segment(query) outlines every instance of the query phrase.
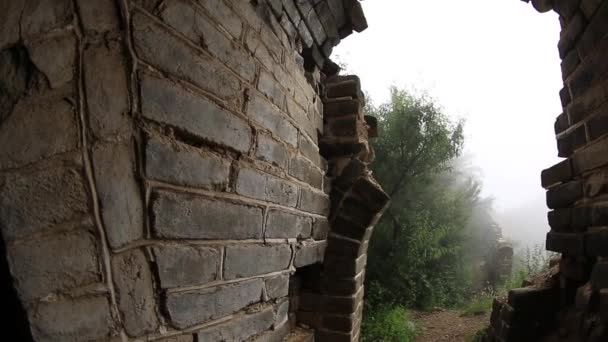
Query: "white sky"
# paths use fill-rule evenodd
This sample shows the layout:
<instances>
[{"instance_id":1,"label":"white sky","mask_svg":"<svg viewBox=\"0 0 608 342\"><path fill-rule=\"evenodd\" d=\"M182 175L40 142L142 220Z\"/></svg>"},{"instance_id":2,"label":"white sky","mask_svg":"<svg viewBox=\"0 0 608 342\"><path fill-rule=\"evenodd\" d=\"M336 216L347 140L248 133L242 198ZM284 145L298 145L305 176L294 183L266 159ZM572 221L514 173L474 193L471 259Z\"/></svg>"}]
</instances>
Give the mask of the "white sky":
<instances>
[{"instance_id":1,"label":"white sky","mask_svg":"<svg viewBox=\"0 0 608 342\"><path fill-rule=\"evenodd\" d=\"M544 201L544 191L540 185L540 170L559 162L552 124L561 110L558 92L562 87L559 56L557 49L560 28L557 15L552 12L540 14L529 4L516 0L367 0L362 2L369 26L365 32L349 36L334 51L333 58L348 65L347 72L359 75L363 86L377 104L388 100L388 86L393 85L425 91L442 104L448 114L466 120L466 152L473 154L473 163L483 171L484 195L495 197L497 211L512 211L533 202Z\"/></svg>"}]
</instances>

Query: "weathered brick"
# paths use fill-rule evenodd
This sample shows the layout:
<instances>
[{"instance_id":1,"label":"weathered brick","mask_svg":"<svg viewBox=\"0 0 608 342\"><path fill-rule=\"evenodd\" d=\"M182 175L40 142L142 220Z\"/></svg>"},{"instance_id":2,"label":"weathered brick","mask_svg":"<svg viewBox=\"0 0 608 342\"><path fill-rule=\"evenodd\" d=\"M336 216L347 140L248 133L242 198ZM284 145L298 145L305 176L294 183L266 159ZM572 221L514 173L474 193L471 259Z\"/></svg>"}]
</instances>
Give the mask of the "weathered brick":
<instances>
[{"instance_id":1,"label":"weathered brick","mask_svg":"<svg viewBox=\"0 0 608 342\"><path fill-rule=\"evenodd\" d=\"M608 23L605 19L608 14L608 5L604 1L596 10L596 12L587 26L585 31L578 42L577 48L582 60L584 58L597 48L598 42L602 40L605 36L606 32L608 32Z\"/></svg>"},{"instance_id":2,"label":"weathered brick","mask_svg":"<svg viewBox=\"0 0 608 342\"><path fill-rule=\"evenodd\" d=\"M272 308L267 308L258 312L237 316L227 323L216 325L198 332L197 335L199 341L245 341L250 337L266 330L270 328L274 322L274 316Z\"/></svg>"},{"instance_id":3,"label":"weathered brick","mask_svg":"<svg viewBox=\"0 0 608 342\"><path fill-rule=\"evenodd\" d=\"M593 15L599 6L602 2L602 0L581 0L580 6L581 10L587 19L590 19Z\"/></svg>"},{"instance_id":4,"label":"weathered brick","mask_svg":"<svg viewBox=\"0 0 608 342\"><path fill-rule=\"evenodd\" d=\"M568 117L569 116L563 113L557 117L555 122L554 125L554 130L555 134L558 134L564 131L569 127Z\"/></svg>"},{"instance_id":5,"label":"weathered brick","mask_svg":"<svg viewBox=\"0 0 608 342\"><path fill-rule=\"evenodd\" d=\"M576 98L581 95L603 79L608 71L608 67L604 62L605 55L608 51L608 40L601 40L594 49L597 50L591 55L584 59L583 61L577 69L572 75L568 84L572 97ZM606 31L608 31L608 23L606 26Z\"/></svg>"},{"instance_id":6,"label":"weathered brick","mask_svg":"<svg viewBox=\"0 0 608 342\"><path fill-rule=\"evenodd\" d=\"M259 96L253 96L250 100L247 107L247 115L267 129L275 136L281 140L293 146L297 146L298 138L297 130L281 113L278 109Z\"/></svg>"},{"instance_id":7,"label":"weathered brick","mask_svg":"<svg viewBox=\"0 0 608 342\"><path fill-rule=\"evenodd\" d=\"M177 293L168 293L165 302L165 308L170 320L172 326L178 329L186 328L206 321L223 317L261 300L264 285L262 279L253 279L244 282L202 290Z\"/></svg>"},{"instance_id":8,"label":"weathered brick","mask_svg":"<svg viewBox=\"0 0 608 342\"><path fill-rule=\"evenodd\" d=\"M267 72L263 71L260 75L258 82L258 90L269 98L275 105L281 109L284 109L285 94L283 93L283 89L277 81Z\"/></svg>"},{"instance_id":9,"label":"weathered brick","mask_svg":"<svg viewBox=\"0 0 608 342\"><path fill-rule=\"evenodd\" d=\"M226 247L224 265L224 279L234 279L246 277L284 270L288 268L290 263L292 254L291 247L287 244L281 244L277 245L232 245Z\"/></svg>"},{"instance_id":10,"label":"weathered brick","mask_svg":"<svg viewBox=\"0 0 608 342\"><path fill-rule=\"evenodd\" d=\"M92 133L98 137L128 133L131 127L129 116L129 92L127 82L127 74L123 50L118 42L109 42L101 46L93 45L87 46L84 51L84 84L86 93L89 123ZM110 3L105 1L96 1L86 0L91 3Z\"/></svg>"},{"instance_id":11,"label":"weathered brick","mask_svg":"<svg viewBox=\"0 0 608 342\"><path fill-rule=\"evenodd\" d=\"M571 224L573 220L572 217L572 213L573 209L569 208L564 209L558 209L548 212L548 222L551 229L557 232L566 232L571 231Z\"/></svg>"},{"instance_id":12,"label":"weathered brick","mask_svg":"<svg viewBox=\"0 0 608 342\"><path fill-rule=\"evenodd\" d=\"M77 231L17 244L9 248L9 260L16 287L22 300L29 300L44 297L57 291L67 291L78 287L92 284L101 280L99 265L94 237L84 226Z\"/></svg>"},{"instance_id":13,"label":"weathered brick","mask_svg":"<svg viewBox=\"0 0 608 342\"><path fill-rule=\"evenodd\" d=\"M300 133L298 147L299 151L315 165L318 167L322 167L322 163L320 153L316 144L304 135Z\"/></svg>"},{"instance_id":14,"label":"weathered brick","mask_svg":"<svg viewBox=\"0 0 608 342\"><path fill-rule=\"evenodd\" d=\"M344 7L343 2L342 0L328 0L327 2L332 15L333 15L335 22L337 28L341 28L345 23L346 18L345 17L345 11Z\"/></svg>"},{"instance_id":15,"label":"weathered brick","mask_svg":"<svg viewBox=\"0 0 608 342\"><path fill-rule=\"evenodd\" d=\"M213 153L199 149L183 144L172 142L163 142L158 138L151 137L147 140L146 149L146 155L145 164L146 176L153 179L170 183L188 186L220 189L225 187L229 180L230 166L230 161Z\"/></svg>"},{"instance_id":16,"label":"weathered brick","mask_svg":"<svg viewBox=\"0 0 608 342\"><path fill-rule=\"evenodd\" d=\"M176 246L159 246L152 249L155 257L157 270L161 288L167 288L185 286L203 285L217 279L219 274L220 260L220 253L216 248L202 247Z\"/></svg>"},{"instance_id":17,"label":"weathered brick","mask_svg":"<svg viewBox=\"0 0 608 342\"><path fill-rule=\"evenodd\" d=\"M315 219L313 224L312 231L312 235L313 239L318 240L323 240L327 239L327 236L330 230L329 223L326 219Z\"/></svg>"},{"instance_id":18,"label":"weathered brick","mask_svg":"<svg viewBox=\"0 0 608 342\"><path fill-rule=\"evenodd\" d=\"M530 310L530 311L535 312L539 310L546 310L559 304L558 296L560 292L553 288L544 288L526 287L524 288L518 288L510 290L508 294L508 302L515 310L520 311Z\"/></svg>"},{"instance_id":19,"label":"weathered brick","mask_svg":"<svg viewBox=\"0 0 608 342\"><path fill-rule=\"evenodd\" d=\"M330 236L328 239L327 254L343 258L350 258L355 259L364 254L365 251L364 244L354 241L350 239L346 239L334 236Z\"/></svg>"},{"instance_id":20,"label":"weathered brick","mask_svg":"<svg viewBox=\"0 0 608 342\"><path fill-rule=\"evenodd\" d=\"M209 199L194 195L173 193L160 191L153 194L152 212L154 218L152 224L153 230L157 236L165 238L188 239L258 239L262 237L262 209L223 201Z\"/></svg>"},{"instance_id":21,"label":"weathered brick","mask_svg":"<svg viewBox=\"0 0 608 342\"><path fill-rule=\"evenodd\" d=\"M72 33L66 35L39 40L34 41L27 44L27 48L31 60L41 72L45 75L49 82L51 88L58 88L72 80L74 76L76 61L76 38Z\"/></svg>"},{"instance_id":22,"label":"weathered brick","mask_svg":"<svg viewBox=\"0 0 608 342\"><path fill-rule=\"evenodd\" d=\"M608 133L608 112L601 111L591 118L589 120L586 124L589 136L590 141L600 138L604 134ZM608 102L604 107L608 110Z\"/></svg>"},{"instance_id":23,"label":"weathered brick","mask_svg":"<svg viewBox=\"0 0 608 342\"><path fill-rule=\"evenodd\" d=\"M238 73L242 77L250 82L254 79L256 69L252 59L245 51L234 44L218 29L216 25L191 3L192 2L181 0L164 1L160 15L162 19L193 42L201 45L209 52Z\"/></svg>"},{"instance_id":24,"label":"weathered brick","mask_svg":"<svg viewBox=\"0 0 608 342\"><path fill-rule=\"evenodd\" d=\"M594 85L586 92L575 99L567 108L567 114L570 124L566 123L566 127L571 124L575 124L587 117L594 114L594 112L598 112L605 111L608 106L607 102L608 100L608 80Z\"/></svg>"},{"instance_id":25,"label":"weathered brick","mask_svg":"<svg viewBox=\"0 0 608 342\"><path fill-rule=\"evenodd\" d=\"M285 146L272 138L268 134L259 133L257 137L256 146L256 157L261 160L271 163L283 169L286 169L289 159L289 154Z\"/></svg>"},{"instance_id":26,"label":"weathered brick","mask_svg":"<svg viewBox=\"0 0 608 342\"><path fill-rule=\"evenodd\" d=\"M246 168L239 169L236 186L236 192L242 195L258 199L293 207L296 205L298 196L298 189L294 184L275 176L252 169Z\"/></svg>"},{"instance_id":27,"label":"weathered brick","mask_svg":"<svg viewBox=\"0 0 608 342\"><path fill-rule=\"evenodd\" d=\"M290 162L289 169L289 174L294 177L300 180L309 184L315 188L322 189L323 175L322 171L310 162L300 156L297 155L292 157Z\"/></svg>"},{"instance_id":28,"label":"weathered brick","mask_svg":"<svg viewBox=\"0 0 608 342\"><path fill-rule=\"evenodd\" d=\"M156 316L155 299L152 284L152 275L145 255L141 250L135 249L114 256L112 259L112 272L115 285L118 302L118 306L123 316L123 325L126 331L130 336L137 337L153 331L158 327L158 321Z\"/></svg>"},{"instance_id":29,"label":"weathered brick","mask_svg":"<svg viewBox=\"0 0 608 342\"><path fill-rule=\"evenodd\" d=\"M321 242L304 243L297 248L295 257L294 262L294 266L297 268L304 266L311 265L317 263L322 263L325 251L327 244L325 241L319 241Z\"/></svg>"},{"instance_id":30,"label":"weathered brick","mask_svg":"<svg viewBox=\"0 0 608 342\"><path fill-rule=\"evenodd\" d=\"M31 1L27 1L22 13L20 14L21 20L22 36L29 38L61 28L66 26L72 22L73 10L73 1L67 0L56 0L52 1L44 0L35 0Z\"/></svg>"},{"instance_id":31,"label":"weathered brick","mask_svg":"<svg viewBox=\"0 0 608 342\"><path fill-rule=\"evenodd\" d=\"M546 188L558 183L570 180L572 177L572 167L570 159L566 159L547 169L546 169L541 172L541 185Z\"/></svg>"},{"instance_id":32,"label":"weathered brick","mask_svg":"<svg viewBox=\"0 0 608 342\"><path fill-rule=\"evenodd\" d=\"M322 24L321 23L317 14L310 4L307 4L307 1L303 1L299 0L297 4L300 8L304 21L306 21L307 25L310 30L313 37L318 46L322 45L327 37L327 35Z\"/></svg>"},{"instance_id":33,"label":"weathered brick","mask_svg":"<svg viewBox=\"0 0 608 342\"><path fill-rule=\"evenodd\" d=\"M205 8L208 12L212 14L218 23L229 33L236 39L240 37L243 30L243 24L241 19L236 15L232 9L230 9L223 0L197 0L197 2Z\"/></svg>"},{"instance_id":34,"label":"weathered brick","mask_svg":"<svg viewBox=\"0 0 608 342\"><path fill-rule=\"evenodd\" d=\"M386 194L378 183L373 177L368 175L359 178L354 182L353 191L360 197L365 204L367 208L375 214L380 213L386 207L390 200L389 196Z\"/></svg>"},{"instance_id":35,"label":"weathered brick","mask_svg":"<svg viewBox=\"0 0 608 342\"><path fill-rule=\"evenodd\" d=\"M143 200L141 191L135 177L135 162L132 150L131 144L104 144L100 143L93 147L92 156L95 178L102 217L105 225L108 240L111 247L118 248L143 236Z\"/></svg>"},{"instance_id":36,"label":"weathered brick","mask_svg":"<svg viewBox=\"0 0 608 342\"><path fill-rule=\"evenodd\" d=\"M584 255L584 238L582 234L566 233L548 232L546 239L546 250L562 253L574 256Z\"/></svg>"},{"instance_id":37,"label":"weathered brick","mask_svg":"<svg viewBox=\"0 0 608 342\"><path fill-rule=\"evenodd\" d=\"M562 61L561 63L562 77L564 80L567 79L578 66L580 62L580 59L578 55L578 51L576 50L571 50Z\"/></svg>"},{"instance_id":38,"label":"weathered brick","mask_svg":"<svg viewBox=\"0 0 608 342\"><path fill-rule=\"evenodd\" d=\"M31 320L32 324L32 332L36 340L55 341L76 341L104 339L112 333L114 325L112 319L110 306L108 300L104 297L88 297L68 301L50 302L44 302L39 305L33 315L35 319Z\"/></svg>"},{"instance_id":39,"label":"weathered brick","mask_svg":"<svg viewBox=\"0 0 608 342\"><path fill-rule=\"evenodd\" d=\"M21 28L20 24L21 16L25 3L24 1L4 1L0 3L0 50L4 50L8 46L15 44L20 38L20 32Z\"/></svg>"},{"instance_id":40,"label":"weathered brick","mask_svg":"<svg viewBox=\"0 0 608 342\"><path fill-rule=\"evenodd\" d=\"M6 118L0 127L0 169L15 168L47 158L54 155L74 150L79 146L78 126L73 105L69 102L60 98L61 94L52 94L44 93L40 95L36 95L24 98L17 103L12 114Z\"/></svg>"},{"instance_id":41,"label":"weathered brick","mask_svg":"<svg viewBox=\"0 0 608 342\"><path fill-rule=\"evenodd\" d=\"M604 228L594 228L585 234L585 242L586 254L590 256L608 256L608 250L605 248L608 244L608 230Z\"/></svg>"},{"instance_id":42,"label":"weathered brick","mask_svg":"<svg viewBox=\"0 0 608 342\"><path fill-rule=\"evenodd\" d=\"M573 172L576 174L580 174L586 171L588 171L604 165L608 162L608 139L602 139L592 144L591 144L580 151L573 155L572 159L573 167Z\"/></svg>"},{"instance_id":43,"label":"weathered brick","mask_svg":"<svg viewBox=\"0 0 608 342\"><path fill-rule=\"evenodd\" d=\"M119 29L119 22L118 9L115 2L111 1L85 0L78 0L77 5L79 12L81 21L84 28L86 30L101 32L115 30Z\"/></svg>"},{"instance_id":44,"label":"weathered brick","mask_svg":"<svg viewBox=\"0 0 608 342\"><path fill-rule=\"evenodd\" d=\"M275 326L279 326L282 325L288 321L289 313L289 308L290 302L288 298L284 298L281 303L281 301L274 307L276 307L274 316Z\"/></svg>"},{"instance_id":45,"label":"weathered brick","mask_svg":"<svg viewBox=\"0 0 608 342\"><path fill-rule=\"evenodd\" d=\"M300 199L297 207L302 210L305 211L321 215L328 215L329 211L329 200L328 196L321 192L313 191L308 189L302 188L301 193Z\"/></svg>"},{"instance_id":46,"label":"weathered brick","mask_svg":"<svg viewBox=\"0 0 608 342\"><path fill-rule=\"evenodd\" d=\"M60 223L82 217L89 209L89 200L82 175L77 170L66 168L61 168L37 171L33 173L19 175L15 174L5 176L0 183L0 225L5 240L12 240L28 236Z\"/></svg>"},{"instance_id":47,"label":"weathered brick","mask_svg":"<svg viewBox=\"0 0 608 342\"><path fill-rule=\"evenodd\" d=\"M146 16L137 12L132 16L134 44L135 49L139 57L156 67L170 73L226 100L235 101L241 96L241 86L237 78L230 73L227 68L205 54L201 53L186 43L176 38ZM209 123L214 122L211 118L206 118Z\"/></svg>"},{"instance_id":48,"label":"weathered brick","mask_svg":"<svg viewBox=\"0 0 608 342\"><path fill-rule=\"evenodd\" d=\"M339 214L333 219L332 224L332 232L343 236L361 241L365 235L367 231L367 226L351 221L351 219L344 217L342 211L339 211Z\"/></svg>"},{"instance_id":49,"label":"weathered brick","mask_svg":"<svg viewBox=\"0 0 608 342\"><path fill-rule=\"evenodd\" d=\"M364 272L362 272L357 275L353 277L341 278L335 277L331 274L327 274L322 281L322 285L323 293L342 296L346 296L356 294L363 285L364 279Z\"/></svg>"},{"instance_id":50,"label":"weathered brick","mask_svg":"<svg viewBox=\"0 0 608 342\"><path fill-rule=\"evenodd\" d=\"M281 275L273 277L264 279L265 283L266 294L269 299L275 299L285 297L288 295L289 283L289 275Z\"/></svg>"},{"instance_id":51,"label":"weathered brick","mask_svg":"<svg viewBox=\"0 0 608 342\"><path fill-rule=\"evenodd\" d=\"M217 105L204 97L195 95L166 80L157 79L145 75L142 79L141 91L142 95L142 112L146 118L171 125L201 138L230 147L240 152L248 152L252 139L252 133L248 124L242 119Z\"/></svg>"},{"instance_id":52,"label":"weathered brick","mask_svg":"<svg viewBox=\"0 0 608 342\"><path fill-rule=\"evenodd\" d=\"M161 342L193 342L194 335L178 335L176 336L175 336L164 338L157 341Z\"/></svg>"},{"instance_id":53,"label":"weathered brick","mask_svg":"<svg viewBox=\"0 0 608 342\"><path fill-rule=\"evenodd\" d=\"M551 188L547 191L546 196L546 202L548 207L552 209L568 207L570 205L583 197L583 183L580 181L572 181Z\"/></svg>"},{"instance_id":54,"label":"weathered brick","mask_svg":"<svg viewBox=\"0 0 608 342\"><path fill-rule=\"evenodd\" d=\"M267 238L298 238L296 237L306 238L310 237L312 227L311 218L298 215L283 211L273 209L268 212L266 221L265 236Z\"/></svg>"}]
</instances>

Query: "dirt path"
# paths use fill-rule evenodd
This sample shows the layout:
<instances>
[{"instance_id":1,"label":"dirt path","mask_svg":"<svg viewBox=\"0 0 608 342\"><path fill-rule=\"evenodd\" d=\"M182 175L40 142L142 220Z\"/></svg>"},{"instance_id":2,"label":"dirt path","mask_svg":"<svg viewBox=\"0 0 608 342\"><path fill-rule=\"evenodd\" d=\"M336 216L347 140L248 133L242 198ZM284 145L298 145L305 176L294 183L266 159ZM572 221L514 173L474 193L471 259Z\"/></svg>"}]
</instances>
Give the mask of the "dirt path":
<instances>
[{"instance_id":1,"label":"dirt path","mask_svg":"<svg viewBox=\"0 0 608 342\"><path fill-rule=\"evenodd\" d=\"M460 312L445 310L432 312L416 312L411 315L416 323L418 334L416 342L465 342L477 332L485 327L489 324L489 313L487 314L469 317L462 317Z\"/></svg>"}]
</instances>

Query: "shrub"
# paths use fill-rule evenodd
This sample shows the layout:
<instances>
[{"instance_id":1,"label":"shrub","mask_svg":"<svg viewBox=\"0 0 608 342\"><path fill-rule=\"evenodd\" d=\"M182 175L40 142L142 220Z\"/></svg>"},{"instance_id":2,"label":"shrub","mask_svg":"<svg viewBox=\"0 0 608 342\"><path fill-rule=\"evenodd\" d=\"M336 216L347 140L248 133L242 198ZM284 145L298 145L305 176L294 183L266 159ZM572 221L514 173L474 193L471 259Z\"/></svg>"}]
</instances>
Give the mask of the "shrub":
<instances>
[{"instance_id":1,"label":"shrub","mask_svg":"<svg viewBox=\"0 0 608 342\"><path fill-rule=\"evenodd\" d=\"M373 309L365 313L362 328L362 342L376 342L380 341L387 342L413 342L415 337L415 326L413 322L409 320L409 316L407 310L400 306L390 307L384 307Z\"/></svg>"}]
</instances>

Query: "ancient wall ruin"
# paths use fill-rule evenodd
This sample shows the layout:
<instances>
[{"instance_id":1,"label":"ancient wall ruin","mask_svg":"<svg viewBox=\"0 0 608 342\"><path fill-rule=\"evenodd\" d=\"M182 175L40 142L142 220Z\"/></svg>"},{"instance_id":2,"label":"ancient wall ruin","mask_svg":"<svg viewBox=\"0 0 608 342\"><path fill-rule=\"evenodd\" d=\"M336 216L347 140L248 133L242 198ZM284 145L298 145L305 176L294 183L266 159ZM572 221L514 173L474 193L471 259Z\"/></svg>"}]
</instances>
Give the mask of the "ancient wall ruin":
<instances>
[{"instance_id":1,"label":"ancient wall ruin","mask_svg":"<svg viewBox=\"0 0 608 342\"><path fill-rule=\"evenodd\" d=\"M11 0L0 2L0 224L7 263L2 269L2 285L17 294L9 298L16 306L3 309L16 320L12 328L26 340L49 341L121 340L204 341L281 341L299 322L313 328L317 341L357 341L361 317L367 240L388 199L366 168L374 156L367 139L376 135L374 119L362 116L363 100L358 78L337 76L338 67L329 60L332 48L351 33L367 27L359 2L355 0L163 0ZM300 331L292 338L311 338L313 331Z\"/></svg>"},{"instance_id":2,"label":"ancient wall ruin","mask_svg":"<svg viewBox=\"0 0 608 342\"><path fill-rule=\"evenodd\" d=\"M562 29L558 46L560 56L564 86L560 93L563 109L555 123L558 155L566 159L542 172L542 186L547 189L548 220L551 230L547 235L546 246L548 250L561 253L561 259L551 273L535 282L529 287L510 291L507 301L495 300L489 341L608 341L608 228L608 208L606 204L608 185L608 79L608 0L532 0L532 4L541 12L552 10L558 12Z\"/></svg>"}]
</instances>

